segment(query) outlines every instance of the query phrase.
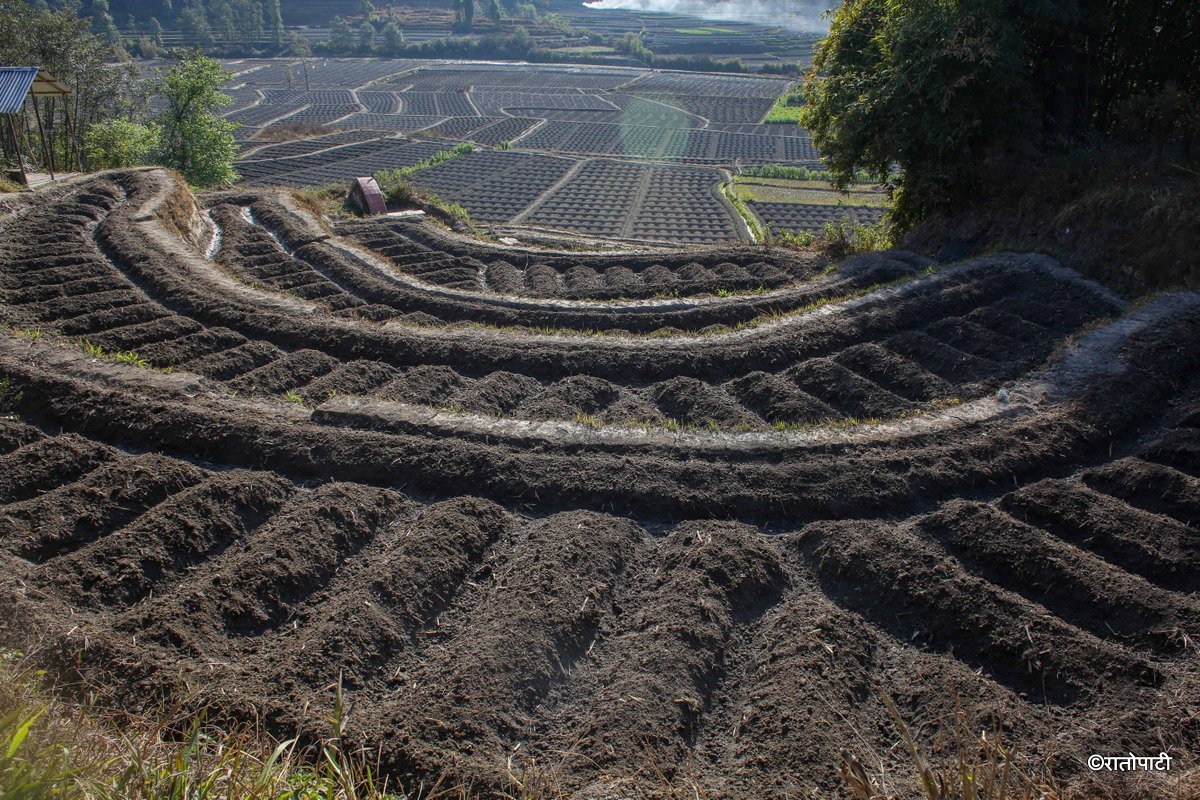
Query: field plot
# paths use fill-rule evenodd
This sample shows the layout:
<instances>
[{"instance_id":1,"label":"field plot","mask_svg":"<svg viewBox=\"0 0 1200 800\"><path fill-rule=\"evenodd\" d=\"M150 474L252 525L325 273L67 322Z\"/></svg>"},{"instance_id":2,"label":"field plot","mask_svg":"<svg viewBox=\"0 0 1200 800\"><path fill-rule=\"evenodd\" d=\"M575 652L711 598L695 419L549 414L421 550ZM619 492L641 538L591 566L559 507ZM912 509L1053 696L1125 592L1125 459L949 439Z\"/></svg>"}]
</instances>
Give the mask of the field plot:
<instances>
[{"instance_id":1,"label":"field plot","mask_svg":"<svg viewBox=\"0 0 1200 800\"><path fill-rule=\"evenodd\" d=\"M654 166L606 160L592 160L585 163L569 180L533 208L518 217L518 221L615 238L653 239L667 242L714 243L736 240L738 236L730 211L719 199L718 187L725 175L714 170Z\"/></svg>"},{"instance_id":2,"label":"field plot","mask_svg":"<svg viewBox=\"0 0 1200 800\"><path fill-rule=\"evenodd\" d=\"M383 134L377 130L350 130L291 141L271 144L255 143L254 149L242 157L247 159L252 156L255 160L280 159L309 154L336 146L371 141L380 138Z\"/></svg>"},{"instance_id":3,"label":"field plot","mask_svg":"<svg viewBox=\"0 0 1200 800\"><path fill-rule=\"evenodd\" d=\"M459 157L412 175L413 182L434 191L440 198L463 205L474 219L489 222L509 221L532 203L537 197L550 188L574 165L573 161L555 157L508 151L482 151Z\"/></svg>"},{"instance_id":4,"label":"field plot","mask_svg":"<svg viewBox=\"0 0 1200 800\"><path fill-rule=\"evenodd\" d=\"M743 163L748 164L786 163L808 166L819 166L818 155L808 139L681 128L670 128L636 125L557 121L549 121L539 126L517 142L517 146L526 149L568 153L617 155L657 160L719 164Z\"/></svg>"},{"instance_id":5,"label":"field plot","mask_svg":"<svg viewBox=\"0 0 1200 800\"><path fill-rule=\"evenodd\" d=\"M1200 296L1172 293L1133 307L1044 256L1007 254L936 269L912 254L873 254L818 275L768 247L689 254L554 254L473 242L418 223L387 220L349 222L333 235L278 193L242 191L209 197L206 218L167 171L115 171L18 199L0 215L0 372L5 384L0 432L0 644L21 649L37 629L48 666L77 670L119 708L192 686L221 711L252 718L280 736L321 736L339 677L352 707L345 739L376 754L391 780L468 782L481 791L507 792L512 775L550 771L565 797L718 796L737 800L835 793L842 749L887 772L897 793L917 792L876 685L892 697L930 759L957 723L983 731L998 710L1023 766L1048 760L1059 780L1072 781L1091 752L1170 753L1179 774L1194 768L1200 747L1196 585L1200 499ZM611 270L657 274L788 273L761 294L594 302L536 295L541 262L575 292ZM451 270L493 277L459 289L432 262Z\"/></svg>"},{"instance_id":6,"label":"field plot","mask_svg":"<svg viewBox=\"0 0 1200 800\"><path fill-rule=\"evenodd\" d=\"M341 144L332 136L309 141L329 142L330 146L307 150L301 154L290 156L279 156L273 151L263 154L264 148L252 152L234 164L243 182L299 186L315 186L341 182L358 175L370 175L379 170L410 166L430 157L449 145L442 142L407 140L390 137L386 132L376 132L373 139ZM300 142L290 142L272 147L293 147L299 151ZM360 138L356 135L348 138Z\"/></svg>"},{"instance_id":7,"label":"field plot","mask_svg":"<svg viewBox=\"0 0 1200 800\"><path fill-rule=\"evenodd\" d=\"M878 207L843 205L789 203L750 202L749 206L752 212L773 230L807 231L817 233L823 231L829 222L846 221L859 224L872 225L877 223L883 218L883 209Z\"/></svg>"},{"instance_id":8,"label":"field plot","mask_svg":"<svg viewBox=\"0 0 1200 800\"><path fill-rule=\"evenodd\" d=\"M665 72L660 71L646 74L623 85L621 90L640 93L662 93L676 95L740 98L774 99L795 85L794 81L782 78L769 78L749 76L718 75L701 73Z\"/></svg>"},{"instance_id":9,"label":"field plot","mask_svg":"<svg viewBox=\"0 0 1200 800\"><path fill-rule=\"evenodd\" d=\"M630 90L633 95L643 99L677 107L687 112L712 123L754 124L760 122L774 104L774 98L736 97L676 94Z\"/></svg>"},{"instance_id":10,"label":"field plot","mask_svg":"<svg viewBox=\"0 0 1200 800\"><path fill-rule=\"evenodd\" d=\"M452 118L426 129L429 134L441 137L449 136L458 139L464 139L484 145L492 146L517 138L539 123L538 119L526 119L510 117L460 117Z\"/></svg>"},{"instance_id":11,"label":"field plot","mask_svg":"<svg viewBox=\"0 0 1200 800\"><path fill-rule=\"evenodd\" d=\"M403 133L423 131L447 121L446 117L435 115L390 114L361 112L347 116L340 124L353 127L360 127Z\"/></svg>"},{"instance_id":12,"label":"field plot","mask_svg":"<svg viewBox=\"0 0 1200 800\"><path fill-rule=\"evenodd\" d=\"M636 69L583 66L579 67L559 67L534 65L472 64L464 66L425 61L421 71L391 79L393 83L418 91L440 91L482 88L537 90L540 94L549 89L560 89L571 94L580 90L610 90L644 74L646 70Z\"/></svg>"}]
</instances>

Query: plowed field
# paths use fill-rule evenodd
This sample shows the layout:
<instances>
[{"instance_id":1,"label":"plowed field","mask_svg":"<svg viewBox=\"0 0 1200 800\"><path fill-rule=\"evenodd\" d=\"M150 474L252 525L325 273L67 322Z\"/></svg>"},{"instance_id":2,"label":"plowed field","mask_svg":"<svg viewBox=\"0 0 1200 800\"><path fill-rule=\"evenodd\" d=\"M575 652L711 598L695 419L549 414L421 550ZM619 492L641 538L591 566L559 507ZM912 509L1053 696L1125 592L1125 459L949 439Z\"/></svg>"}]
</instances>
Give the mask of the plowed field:
<instances>
[{"instance_id":1,"label":"plowed field","mask_svg":"<svg viewBox=\"0 0 1200 800\"><path fill-rule=\"evenodd\" d=\"M320 736L339 675L351 703L347 735L377 754L388 775L419 780L450 773L485 791L511 788L513 774L544 774L570 797L687 796L769 798L836 792L842 748L905 782L904 757L876 686L890 695L931 754L960 713L978 730L1002 712L1006 735L1069 781L1089 754L1172 754L1177 771L1193 767L1200 742L1200 598L1200 295L1166 294L1134 308L1044 256L1003 254L943 268L904 252L858 258L829 271L762 247L595 255L518 249L464 240L418 222L362 221L331 228L276 192L215 195L202 206L164 171L110 172L6 204L0 220L0 640L23 646L35 630L56 660L130 705L187 688L284 735Z\"/></svg>"}]
</instances>

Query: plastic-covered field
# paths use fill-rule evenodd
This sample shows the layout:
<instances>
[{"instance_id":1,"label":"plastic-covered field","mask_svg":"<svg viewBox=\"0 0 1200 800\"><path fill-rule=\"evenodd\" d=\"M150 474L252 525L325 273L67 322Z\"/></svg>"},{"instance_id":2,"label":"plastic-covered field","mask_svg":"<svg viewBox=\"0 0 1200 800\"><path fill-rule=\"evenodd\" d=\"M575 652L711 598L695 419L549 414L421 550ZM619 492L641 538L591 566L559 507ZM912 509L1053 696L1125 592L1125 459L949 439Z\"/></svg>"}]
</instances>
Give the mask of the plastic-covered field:
<instances>
[{"instance_id":1,"label":"plastic-covered field","mask_svg":"<svg viewBox=\"0 0 1200 800\"><path fill-rule=\"evenodd\" d=\"M393 138L383 131L376 131L369 140L359 132L341 139L342 134L305 141L316 144L303 146L301 142L290 142L251 152L234 164L243 183L303 186L315 186L346 182L351 176L371 175L380 170L414 165L436 154L452 144L422 140L410 140ZM276 148L281 148L296 155L280 155Z\"/></svg>"},{"instance_id":2,"label":"plastic-covered field","mask_svg":"<svg viewBox=\"0 0 1200 800\"><path fill-rule=\"evenodd\" d=\"M801 137L785 137L690 128L686 126L672 127L552 120L539 125L515 143L520 148L551 152L616 155L676 162L769 164L780 163L820 167L818 156L809 139Z\"/></svg>"},{"instance_id":3,"label":"plastic-covered field","mask_svg":"<svg viewBox=\"0 0 1200 800\"><path fill-rule=\"evenodd\" d=\"M433 191L442 199L460 204L468 211L472 219L488 222L508 222L560 180L576 163L564 158L509 150L505 151L479 151L455 158L415 174L410 178L414 183Z\"/></svg>"},{"instance_id":4,"label":"plastic-covered field","mask_svg":"<svg viewBox=\"0 0 1200 800\"><path fill-rule=\"evenodd\" d=\"M1200 679L1194 654L1200 499L1200 296L1169 293L1134 308L1044 256L998 255L941 269L909 254L878 254L820 273L763 247L670 254L536 252L469 241L416 223L361 222L333 233L274 193L213 195L203 212L167 172L148 170L107 173L9 202L0 216L0 373L5 383L0 431L0 642L19 648L36 629L48 661L80 672L113 703L137 705L188 686L230 714L252 717L280 736L320 736L339 675L353 709L345 735L398 780L462 779L483 790L505 791L513 774L546 775L567 796L794 796L835 791L840 750L881 755L898 791L910 773L876 686L894 698L927 753L958 722L980 731L1002 710L1007 738L1069 782L1089 753L1171 753L1179 765L1195 762ZM765 291L613 300L595 282L713 280L775 270Z\"/></svg>"},{"instance_id":5,"label":"plastic-covered field","mask_svg":"<svg viewBox=\"0 0 1200 800\"><path fill-rule=\"evenodd\" d=\"M882 219L883 209L877 207L767 202L749 201L748 206L759 219L773 230L806 231L816 233L823 232L828 223L844 221L858 224L871 225L878 223Z\"/></svg>"},{"instance_id":6,"label":"plastic-covered field","mask_svg":"<svg viewBox=\"0 0 1200 800\"><path fill-rule=\"evenodd\" d=\"M657 72L634 68L341 59L316 62L249 60L225 62L232 71L236 103L227 116L243 124L237 135L244 154L236 166L244 185L313 185L348 182L381 169L409 166L464 141L505 151L423 171L416 180L466 208L479 223L531 222L577 233L693 244L740 242L748 236L745 224L714 190L719 173L710 169L670 169L667 165L728 168L768 163L820 168L819 156L806 132L795 126L758 124L778 94L795 84L785 78ZM604 168L615 176L631 175L635 184L597 185L595 156L646 163ZM318 126L306 139L269 147L258 145L266 128L304 132ZM601 206L626 195L638 202L623 208ZM570 198L586 196L588 202L572 206ZM405 135L420 137L420 143L398 137Z\"/></svg>"},{"instance_id":7,"label":"plastic-covered field","mask_svg":"<svg viewBox=\"0 0 1200 800\"><path fill-rule=\"evenodd\" d=\"M659 166L598 159L584 162L550 188L510 221L573 231L604 237L630 239L651 239L671 243L716 244L733 241L745 236L735 225L733 213L719 193L719 184L726 177L717 170Z\"/></svg>"}]
</instances>

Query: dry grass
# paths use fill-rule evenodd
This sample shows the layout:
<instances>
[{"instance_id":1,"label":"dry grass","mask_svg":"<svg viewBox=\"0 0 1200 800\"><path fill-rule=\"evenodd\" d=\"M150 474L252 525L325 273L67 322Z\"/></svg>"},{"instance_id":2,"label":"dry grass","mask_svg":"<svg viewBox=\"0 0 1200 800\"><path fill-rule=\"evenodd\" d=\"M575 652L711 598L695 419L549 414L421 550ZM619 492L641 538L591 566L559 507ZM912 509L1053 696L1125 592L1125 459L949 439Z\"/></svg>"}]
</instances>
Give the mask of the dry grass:
<instances>
[{"instance_id":1,"label":"dry grass","mask_svg":"<svg viewBox=\"0 0 1200 800\"><path fill-rule=\"evenodd\" d=\"M57 683L29 657L16 651L0 651L0 798L10 800L477 800L485 795L449 776L406 790L380 778L370 752L352 748L344 738L347 715L339 683L331 689L335 698L324 738L305 748L294 739L278 742L253 724L228 719L217 709L188 700L135 715L106 708L84 686ZM896 725L910 770L910 780L883 780L882 772L866 768L856 756L844 750L838 775L846 790L838 795L863 800L897 800L920 797L930 800L1179 800L1200 796L1200 776L1194 773L1167 780L1082 781L1063 788L1046 764L1018 757L1017 750L996 731L974 732L962 717L955 720L948 758L935 766L922 752L890 697L880 694ZM510 800L561 800L566 794L553 772L530 772L510 763L506 787L492 787L485 796ZM689 785L684 793L661 774L663 797L708 798L700 785ZM871 763L883 764L877 754L869 754Z\"/></svg>"},{"instance_id":2,"label":"dry grass","mask_svg":"<svg viewBox=\"0 0 1200 800\"><path fill-rule=\"evenodd\" d=\"M1161 773L1086 773L1066 783L1055 776L1052 759L1038 760L1023 755L1018 744L1006 740L999 722L986 731L974 728L961 711L957 714L940 749L949 755L934 763L923 752L891 697L885 691L877 690L901 739L898 744L910 773L885 781L883 769L870 770L852 753L844 749L838 775L854 800L1063 800L1194 800L1200 796L1200 773L1195 770L1176 775ZM879 754L870 754L872 763L883 765Z\"/></svg>"},{"instance_id":3,"label":"dry grass","mask_svg":"<svg viewBox=\"0 0 1200 800\"><path fill-rule=\"evenodd\" d=\"M314 217L325 230L331 232L326 218L349 216L346 205L347 193L346 185L340 184L332 184L327 186L298 189L291 192L291 196L297 205Z\"/></svg>"},{"instance_id":4,"label":"dry grass","mask_svg":"<svg viewBox=\"0 0 1200 800\"><path fill-rule=\"evenodd\" d=\"M331 128L315 123L294 122L274 126L264 129L254 137L255 141L274 143L280 143L318 136L334 133L341 129Z\"/></svg>"}]
</instances>

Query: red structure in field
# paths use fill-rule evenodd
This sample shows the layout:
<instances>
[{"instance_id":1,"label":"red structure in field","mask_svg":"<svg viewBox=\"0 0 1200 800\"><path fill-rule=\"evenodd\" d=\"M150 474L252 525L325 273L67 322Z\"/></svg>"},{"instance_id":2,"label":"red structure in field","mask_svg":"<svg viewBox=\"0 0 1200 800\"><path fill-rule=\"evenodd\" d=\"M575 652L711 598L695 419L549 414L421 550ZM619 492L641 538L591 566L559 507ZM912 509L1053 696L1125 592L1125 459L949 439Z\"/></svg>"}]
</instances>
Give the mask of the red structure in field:
<instances>
[{"instance_id":1,"label":"red structure in field","mask_svg":"<svg viewBox=\"0 0 1200 800\"><path fill-rule=\"evenodd\" d=\"M367 215L377 215L387 213L386 203L376 182L373 177L358 177L351 186L348 201L350 205Z\"/></svg>"}]
</instances>

